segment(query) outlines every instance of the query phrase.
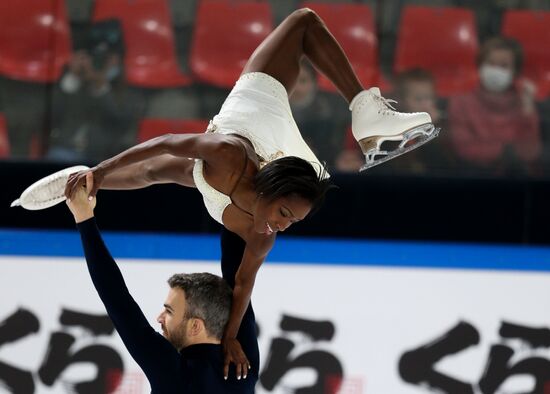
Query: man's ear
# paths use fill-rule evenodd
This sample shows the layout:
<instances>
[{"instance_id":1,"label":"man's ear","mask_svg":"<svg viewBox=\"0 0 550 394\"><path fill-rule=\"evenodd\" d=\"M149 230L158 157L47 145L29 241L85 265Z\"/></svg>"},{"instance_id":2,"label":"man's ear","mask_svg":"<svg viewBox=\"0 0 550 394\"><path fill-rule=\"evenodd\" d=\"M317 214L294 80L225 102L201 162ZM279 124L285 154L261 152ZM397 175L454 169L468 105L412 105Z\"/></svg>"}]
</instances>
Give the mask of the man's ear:
<instances>
[{"instance_id":1,"label":"man's ear","mask_svg":"<svg viewBox=\"0 0 550 394\"><path fill-rule=\"evenodd\" d=\"M205 330L204 322L200 319L196 318L192 318L190 322L189 333L189 334L193 336L197 336L204 332Z\"/></svg>"}]
</instances>

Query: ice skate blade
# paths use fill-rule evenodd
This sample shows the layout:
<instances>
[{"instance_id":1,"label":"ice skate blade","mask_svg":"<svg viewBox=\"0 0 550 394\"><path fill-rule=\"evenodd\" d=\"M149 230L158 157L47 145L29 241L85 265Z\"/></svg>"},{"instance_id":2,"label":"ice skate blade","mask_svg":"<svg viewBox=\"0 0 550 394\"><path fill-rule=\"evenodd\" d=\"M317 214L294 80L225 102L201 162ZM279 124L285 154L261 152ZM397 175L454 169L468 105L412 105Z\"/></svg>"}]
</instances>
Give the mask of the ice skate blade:
<instances>
[{"instance_id":1,"label":"ice skate blade","mask_svg":"<svg viewBox=\"0 0 550 394\"><path fill-rule=\"evenodd\" d=\"M388 152L383 151L379 151L378 154L386 154L381 158L377 159L367 160L367 163L360 168L358 172L362 172L368 169L376 166L413 150L425 144L433 139L438 136L441 129L439 128L434 128L430 134L423 137L419 137L415 142L415 143L407 147L401 147L392 151Z\"/></svg>"},{"instance_id":2,"label":"ice skate blade","mask_svg":"<svg viewBox=\"0 0 550 394\"><path fill-rule=\"evenodd\" d=\"M394 149L401 149L409 142L419 138L425 137L433 133L434 129L434 125L431 123L424 123L426 124L419 125L394 135L374 135L358 140L358 143L362 151L367 158L367 162L369 162L369 156L374 154L377 156L389 154L388 152L380 150L383 143L387 141L401 141L399 147Z\"/></svg>"}]
</instances>

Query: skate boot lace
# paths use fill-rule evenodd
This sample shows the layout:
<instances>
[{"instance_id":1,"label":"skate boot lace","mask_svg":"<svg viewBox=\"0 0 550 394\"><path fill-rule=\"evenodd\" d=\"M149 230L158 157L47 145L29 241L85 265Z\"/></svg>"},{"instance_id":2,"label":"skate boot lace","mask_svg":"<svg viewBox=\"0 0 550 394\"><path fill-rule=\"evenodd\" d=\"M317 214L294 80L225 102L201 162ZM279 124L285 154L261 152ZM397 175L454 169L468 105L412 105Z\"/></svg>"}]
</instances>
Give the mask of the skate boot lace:
<instances>
[{"instance_id":1,"label":"skate boot lace","mask_svg":"<svg viewBox=\"0 0 550 394\"><path fill-rule=\"evenodd\" d=\"M395 115L397 110L393 107L391 103L397 103L397 101L392 99L387 99L385 98L380 96L374 95L375 98L380 105L379 104L378 114L387 115Z\"/></svg>"}]
</instances>

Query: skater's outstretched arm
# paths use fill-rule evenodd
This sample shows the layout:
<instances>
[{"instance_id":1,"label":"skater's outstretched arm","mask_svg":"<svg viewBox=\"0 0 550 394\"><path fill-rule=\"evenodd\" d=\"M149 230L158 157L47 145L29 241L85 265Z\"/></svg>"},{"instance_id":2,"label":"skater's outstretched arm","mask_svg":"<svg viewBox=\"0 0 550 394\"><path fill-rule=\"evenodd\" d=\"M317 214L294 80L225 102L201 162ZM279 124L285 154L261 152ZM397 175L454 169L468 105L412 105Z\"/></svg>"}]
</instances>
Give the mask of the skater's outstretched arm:
<instances>
[{"instance_id":1,"label":"skater's outstretched arm","mask_svg":"<svg viewBox=\"0 0 550 394\"><path fill-rule=\"evenodd\" d=\"M146 374L150 382L162 382L168 387L182 372L177 368L179 357L178 351L173 345L152 328L128 290L118 267L104 243L97 227L94 216L95 199L88 200L88 191L81 188L75 194L74 198L68 204L80 233L88 269L93 283L117 331L130 353ZM88 174L88 188L92 183L91 174Z\"/></svg>"},{"instance_id":2,"label":"skater's outstretched arm","mask_svg":"<svg viewBox=\"0 0 550 394\"><path fill-rule=\"evenodd\" d=\"M315 67L332 81L349 103L363 89L343 50L319 16L312 9L304 8L295 11L284 20L256 49L243 69L243 73L254 72L262 72L270 75L282 83L290 94L295 84L300 70L300 59L305 55Z\"/></svg>"},{"instance_id":3,"label":"skater's outstretched arm","mask_svg":"<svg viewBox=\"0 0 550 394\"><path fill-rule=\"evenodd\" d=\"M268 237L256 235L251 235L247 240L238 267L233 278L227 279L233 289L233 300L229 320L225 329L222 341L224 352L224 376L227 377L230 363L234 363L236 367L237 377L246 377L249 369L253 367L257 368L257 350L250 346L250 342L257 339L250 329L250 302L257 272L271 249L275 240L275 236ZM252 350L250 354L244 354L241 344L248 350ZM243 338L243 335L252 335L252 337ZM248 356L252 357L249 362ZM244 339L243 343L239 342Z\"/></svg>"},{"instance_id":4,"label":"skater's outstretched arm","mask_svg":"<svg viewBox=\"0 0 550 394\"><path fill-rule=\"evenodd\" d=\"M154 183L167 183L172 182L192 186L194 185L189 171L191 166L186 158L199 158L213 164L219 162L228 163L228 153L234 151L234 146L222 135L209 133L207 134L167 134L144 142L128 149L109 159L105 160L89 170L82 171L70 176L65 189L65 194L68 199L72 198L75 192L85 184L86 174L90 172L94 174L94 184L91 190L90 197L94 198L99 188L122 189L128 189L144 187ZM126 184L123 177L130 177L133 170L140 171L142 175L135 178L126 178ZM102 187L106 177L109 183L106 187ZM178 164L185 164L185 168L178 168ZM174 161L170 156L178 159ZM243 149L239 147L239 152Z\"/></svg>"},{"instance_id":5,"label":"skater's outstretched arm","mask_svg":"<svg viewBox=\"0 0 550 394\"><path fill-rule=\"evenodd\" d=\"M105 175L100 188L106 190L131 190L143 188L156 184L169 183L174 183L188 187L195 187L192 172L195 161L189 158L179 157L168 154L154 157L116 169Z\"/></svg>"},{"instance_id":6,"label":"skater's outstretched arm","mask_svg":"<svg viewBox=\"0 0 550 394\"><path fill-rule=\"evenodd\" d=\"M221 234L221 266L223 277L233 290L235 286L237 273L244 255L246 246L246 242L236 234L231 232L223 227ZM258 374L259 364L259 353L255 317L251 302L249 302L245 313L242 319L236 338L241 345L244 352L250 364L251 368L248 374Z\"/></svg>"}]
</instances>

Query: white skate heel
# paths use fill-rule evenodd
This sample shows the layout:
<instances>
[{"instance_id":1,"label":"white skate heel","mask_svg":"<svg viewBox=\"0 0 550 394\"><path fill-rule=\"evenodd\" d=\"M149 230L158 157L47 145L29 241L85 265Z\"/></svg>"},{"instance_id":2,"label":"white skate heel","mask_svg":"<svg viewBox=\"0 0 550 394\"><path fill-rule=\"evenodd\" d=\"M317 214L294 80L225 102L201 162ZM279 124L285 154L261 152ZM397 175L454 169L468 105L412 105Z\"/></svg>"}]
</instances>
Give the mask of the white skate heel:
<instances>
[{"instance_id":1,"label":"white skate heel","mask_svg":"<svg viewBox=\"0 0 550 394\"><path fill-rule=\"evenodd\" d=\"M360 93L352 100L349 107L352 112L352 132L366 157L366 164L361 167L361 172L412 150L426 143L436 137L439 133L440 129L433 126L430 115L424 112L414 113L398 113L391 104L395 100L389 100L382 97L378 88L371 88ZM397 147L391 150L381 150L381 144L386 141L401 141Z\"/></svg>"}]
</instances>

